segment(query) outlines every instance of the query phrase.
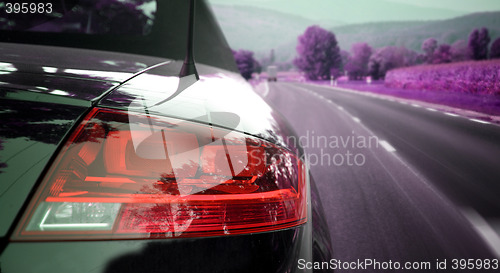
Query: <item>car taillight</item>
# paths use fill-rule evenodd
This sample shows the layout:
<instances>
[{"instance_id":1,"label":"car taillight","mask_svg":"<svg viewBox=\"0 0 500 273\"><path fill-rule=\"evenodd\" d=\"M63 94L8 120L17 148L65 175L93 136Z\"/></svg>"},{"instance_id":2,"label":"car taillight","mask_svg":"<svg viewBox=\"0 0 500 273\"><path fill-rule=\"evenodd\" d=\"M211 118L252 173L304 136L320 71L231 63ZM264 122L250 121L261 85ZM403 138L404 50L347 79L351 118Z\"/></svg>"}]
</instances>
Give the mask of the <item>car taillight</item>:
<instances>
[{"instance_id":1,"label":"car taillight","mask_svg":"<svg viewBox=\"0 0 500 273\"><path fill-rule=\"evenodd\" d=\"M129 113L124 111L96 108L89 113L82 123L70 137L42 182L13 236L13 240L40 240L154 238L212 236L270 231L296 226L306 222L306 179L304 165L295 154L263 140L236 132L201 124L169 118Z\"/></svg>"}]
</instances>

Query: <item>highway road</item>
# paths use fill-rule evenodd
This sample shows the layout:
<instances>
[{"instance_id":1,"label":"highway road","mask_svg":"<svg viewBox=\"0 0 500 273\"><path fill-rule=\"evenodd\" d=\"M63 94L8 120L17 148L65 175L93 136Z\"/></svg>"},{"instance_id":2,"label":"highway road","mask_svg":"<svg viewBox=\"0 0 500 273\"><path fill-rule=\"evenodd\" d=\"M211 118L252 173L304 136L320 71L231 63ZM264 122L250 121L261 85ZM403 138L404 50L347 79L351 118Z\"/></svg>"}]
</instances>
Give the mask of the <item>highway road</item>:
<instances>
[{"instance_id":1,"label":"highway road","mask_svg":"<svg viewBox=\"0 0 500 273\"><path fill-rule=\"evenodd\" d=\"M432 261L431 271L442 272L434 267L436 260L447 259L448 267L452 258L476 259L498 255L498 238L491 225L500 215L500 127L480 122L406 102L363 95L355 92L347 92L328 87L294 83L277 82L261 84L256 91L288 119L306 150L312 173L317 184L331 231L335 259L342 261L355 261L359 259L375 259L379 261L418 262Z\"/></svg>"}]
</instances>

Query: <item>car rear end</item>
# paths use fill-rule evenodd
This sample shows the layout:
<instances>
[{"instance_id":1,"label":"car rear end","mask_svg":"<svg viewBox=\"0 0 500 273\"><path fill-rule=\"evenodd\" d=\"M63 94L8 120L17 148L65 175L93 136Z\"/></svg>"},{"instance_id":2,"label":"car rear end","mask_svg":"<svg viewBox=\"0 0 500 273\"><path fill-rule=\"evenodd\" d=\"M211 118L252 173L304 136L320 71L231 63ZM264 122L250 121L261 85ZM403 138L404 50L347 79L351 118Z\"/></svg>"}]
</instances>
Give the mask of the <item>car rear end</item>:
<instances>
[{"instance_id":1,"label":"car rear end","mask_svg":"<svg viewBox=\"0 0 500 273\"><path fill-rule=\"evenodd\" d=\"M182 63L165 58L82 49L8 43L1 43L0 90L0 217L0 272L298 272L298 259L326 261L331 256L329 237L318 195L310 178L304 154L296 138L279 114L263 101L240 76L228 70L227 62L213 62L212 66L198 65L200 80L172 99L164 101L182 85L178 76Z\"/></svg>"},{"instance_id":2,"label":"car rear end","mask_svg":"<svg viewBox=\"0 0 500 273\"><path fill-rule=\"evenodd\" d=\"M201 80L173 100L154 106L160 95L152 88L144 88L144 82L149 82L165 91L175 90L175 84L168 88L175 76L163 76L176 69L174 61L148 71L119 86L94 105L85 105L86 100L45 93L37 93L38 98L31 98L15 88L2 87L2 187L2 242L1 267L4 272L135 272L139 271L160 272L248 272L252 271L279 272L295 271L298 258L312 260L312 227L308 175L301 149L289 140L292 135L283 122L237 75L201 65Z\"/></svg>"}]
</instances>

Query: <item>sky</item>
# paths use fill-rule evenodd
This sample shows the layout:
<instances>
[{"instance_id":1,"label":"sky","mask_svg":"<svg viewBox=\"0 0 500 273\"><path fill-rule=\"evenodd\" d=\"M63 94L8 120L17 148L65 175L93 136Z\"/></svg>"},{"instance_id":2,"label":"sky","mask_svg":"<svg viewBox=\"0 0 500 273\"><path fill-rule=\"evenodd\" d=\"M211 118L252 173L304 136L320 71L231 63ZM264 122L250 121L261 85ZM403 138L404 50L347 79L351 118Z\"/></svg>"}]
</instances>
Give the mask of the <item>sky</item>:
<instances>
[{"instance_id":1,"label":"sky","mask_svg":"<svg viewBox=\"0 0 500 273\"><path fill-rule=\"evenodd\" d=\"M427 7L442 8L460 11L471 12L487 11L496 10L500 10L500 0L388 0L388 1L408 4ZM374 0L374 2L377 1L379 0Z\"/></svg>"},{"instance_id":2,"label":"sky","mask_svg":"<svg viewBox=\"0 0 500 273\"><path fill-rule=\"evenodd\" d=\"M250 6L269 9L285 13L297 15L314 20L329 20L339 24L347 24L386 21L430 20L447 19L474 12L493 11L500 11L500 0L208 0L208 2L214 4L237 5Z\"/></svg>"}]
</instances>

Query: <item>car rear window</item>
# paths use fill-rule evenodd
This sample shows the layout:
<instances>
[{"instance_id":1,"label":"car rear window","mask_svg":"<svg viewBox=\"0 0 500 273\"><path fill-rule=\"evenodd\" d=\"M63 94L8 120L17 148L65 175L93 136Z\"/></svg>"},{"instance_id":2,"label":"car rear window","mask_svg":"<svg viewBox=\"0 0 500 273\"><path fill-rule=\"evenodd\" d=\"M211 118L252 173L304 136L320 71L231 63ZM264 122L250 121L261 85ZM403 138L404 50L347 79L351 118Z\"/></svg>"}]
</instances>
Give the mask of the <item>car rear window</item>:
<instances>
[{"instance_id":1,"label":"car rear window","mask_svg":"<svg viewBox=\"0 0 500 273\"><path fill-rule=\"evenodd\" d=\"M0 2L0 30L15 31L47 32L66 33L97 34L120 35L133 35L144 36L150 33L154 23L157 5L156 0L48 0L42 1L38 0L25 2L16 0L9 0Z\"/></svg>"}]
</instances>

